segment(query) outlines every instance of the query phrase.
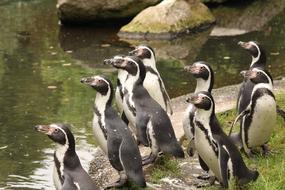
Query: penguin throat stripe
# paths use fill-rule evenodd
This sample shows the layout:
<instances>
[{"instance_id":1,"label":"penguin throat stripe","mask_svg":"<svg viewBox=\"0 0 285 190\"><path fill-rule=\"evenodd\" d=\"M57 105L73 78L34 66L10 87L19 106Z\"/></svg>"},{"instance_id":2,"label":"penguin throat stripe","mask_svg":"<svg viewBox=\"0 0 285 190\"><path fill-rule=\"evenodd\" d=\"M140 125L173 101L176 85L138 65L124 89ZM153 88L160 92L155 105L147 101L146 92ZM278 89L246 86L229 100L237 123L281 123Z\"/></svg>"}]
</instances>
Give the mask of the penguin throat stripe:
<instances>
[{"instance_id":1,"label":"penguin throat stripe","mask_svg":"<svg viewBox=\"0 0 285 190\"><path fill-rule=\"evenodd\" d=\"M202 123L198 121L195 121L196 126L202 130L205 135L208 142L210 144L216 155L218 158L218 152L217 143L213 140L215 139L211 139L211 137L210 137L208 129L206 129Z\"/></svg>"}]
</instances>

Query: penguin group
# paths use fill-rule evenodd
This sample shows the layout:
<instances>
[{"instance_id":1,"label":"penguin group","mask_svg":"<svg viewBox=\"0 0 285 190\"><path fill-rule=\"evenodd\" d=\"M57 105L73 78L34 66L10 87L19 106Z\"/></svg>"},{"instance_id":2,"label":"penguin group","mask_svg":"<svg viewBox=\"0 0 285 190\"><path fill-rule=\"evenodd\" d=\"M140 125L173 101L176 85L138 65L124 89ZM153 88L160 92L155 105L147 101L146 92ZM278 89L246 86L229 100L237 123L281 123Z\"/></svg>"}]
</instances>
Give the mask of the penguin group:
<instances>
[{"instance_id":1,"label":"penguin group","mask_svg":"<svg viewBox=\"0 0 285 190\"><path fill-rule=\"evenodd\" d=\"M164 83L156 66L155 52L149 45L140 45L125 55L118 55L105 59L103 63L117 69L117 81L115 90L111 81L105 75L98 75L81 78L81 83L91 87L96 93L93 109L93 119L92 124L94 135L99 146L103 151L112 166L119 174L118 180L104 187L104 189L108 189L127 186L129 182L140 188L145 188L147 184L145 178L143 166L155 163L159 156L170 155L178 159L185 158L184 150L176 137L170 118L173 113L170 98L166 90ZM248 157L252 157L256 148L261 147L265 155L269 153L268 143L276 125L277 107L273 90L273 81L271 75L266 69L266 53L259 43L252 41L247 42L239 42L238 45L247 50L253 58L248 70L240 72L244 79L241 85L237 101L237 116L233 123L232 127L240 120L240 131L233 134L231 129L229 135L225 133L215 113L216 105L211 93L214 85L214 72L210 64L201 60L185 68L196 80L195 92L186 99L188 106L185 112L182 124L188 144L186 151L191 158L196 152L201 167L208 175L209 183L214 184L216 180L223 188L228 188L232 179L239 186L255 181L260 173L255 169L250 169L245 163L241 153L242 149ZM36 130L45 134L57 144L54 154L54 171L53 178L56 189L71 190L75 189L92 190L100 189L81 166L79 158L75 151L75 140L68 124L54 123L54 124L34 126ZM139 146L149 147L151 153L143 158L141 154ZM112 106L114 98L117 109Z\"/></svg>"}]
</instances>

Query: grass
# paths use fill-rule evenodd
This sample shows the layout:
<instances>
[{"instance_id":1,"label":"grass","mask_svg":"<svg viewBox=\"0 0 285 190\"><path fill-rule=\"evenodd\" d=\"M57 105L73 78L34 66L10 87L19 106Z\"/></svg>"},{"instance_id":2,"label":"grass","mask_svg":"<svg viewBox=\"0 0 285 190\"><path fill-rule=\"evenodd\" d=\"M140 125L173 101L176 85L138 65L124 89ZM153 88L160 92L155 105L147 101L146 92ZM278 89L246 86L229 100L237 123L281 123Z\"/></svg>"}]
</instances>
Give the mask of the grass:
<instances>
[{"instance_id":1,"label":"grass","mask_svg":"<svg viewBox=\"0 0 285 190\"><path fill-rule=\"evenodd\" d=\"M235 189L258 190L285 190L285 123L279 115L277 118L277 125L271 138L269 142L269 147L271 151L270 155L265 157L260 154L255 155L254 157L250 159L243 154L244 160L249 168L256 168L259 172L259 176L257 181L251 183L244 187L240 188L236 187L232 185L229 189L235 190ZM236 115L235 111L232 110L224 113L218 114L218 118L225 131L228 133L230 126L229 121L233 121ZM284 111L285 105L285 95L281 94L276 96L277 103ZM213 186L206 189L209 190L213 190L220 189L220 186ZM238 130L238 126L235 126L235 129Z\"/></svg>"},{"instance_id":2,"label":"grass","mask_svg":"<svg viewBox=\"0 0 285 190\"><path fill-rule=\"evenodd\" d=\"M173 157L166 155L163 156L158 158L153 166L151 168L150 167L148 172L150 175L150 182L155 183L159 183L160 180L165 177L180 177L181 175L181 173L178 166L178 161L174 159L173 158Z\"/></svg>"}]
</instances>

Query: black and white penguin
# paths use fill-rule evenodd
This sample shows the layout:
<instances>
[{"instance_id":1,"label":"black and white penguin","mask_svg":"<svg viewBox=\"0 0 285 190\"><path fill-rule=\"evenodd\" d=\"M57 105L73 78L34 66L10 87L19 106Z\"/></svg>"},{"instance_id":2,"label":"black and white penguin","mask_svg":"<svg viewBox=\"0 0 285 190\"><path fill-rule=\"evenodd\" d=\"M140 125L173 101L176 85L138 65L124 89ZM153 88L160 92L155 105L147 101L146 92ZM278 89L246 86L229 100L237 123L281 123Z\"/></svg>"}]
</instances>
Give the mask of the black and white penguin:
<instances>
[{"instance_id":1,"label":"black and white penguin","mask_svg":"<svg viewBox=\"0 0 285 190\"><path fill-rule=\"evenodd\" d=\"M203 61L198 61L193 64L193 65L184 67L186 68L184 69L189 72L195 77L197 82L195 90L194 94L200 91L206 91L211 93L213 87L214 81L214 74L212 69L209 64ZM194 125L193 121L195 110L195 106L191 104L189 104L185 112L185 114L183 120L183 127L185 134L187 138L190 142L190 146L188 150L188 154L193 157L194 151L194 146L193 148L194 138Z\"/></svg>"},{"instance_id":2,"label":"black and white penguin","mask_svg":"<svg viewBox=\"0 0 285 190\"><path fill-rule=\"evenodd\" d=\"M246 42L241 42L241 41L237 44L240 46L244 49L248 51L252 57L252 60L249 68L253 68L258 67L261 69L265 69L266 63L266 54L264 50L261 45L257 42L252 41ZM245 79L242 84L238 95L237 105L237 109L238 113L241 113L248 105L250 101L250 97L253 89L254 84L249 80Z\"/></svg>"},{"instance_id":3,"label":"black and white penguin","mask_svg":"<svg viewBox=\"0 0 285 190\"><path fill-rule=\"evenodd\" d=\"M212 69L209 64L203 61L198 61L193 64L193 65L184 67L186 68L184 69L189 72L195 77L197 82L195 90L194 94L200 91L206 91L211 93L213 87L214 81L214 73ZM183 120L183 127L185 134L186 138L190 141L187 148L187 152L189 156L193 156L195 152L195 146L194 135L195 131L194 120L194 116L196 108L193 104L189 103L189 104L185 112L185 114ZM209 169L205 163L199 155L198 154L198 158L201 168L204 170L208 172L210 170ZM198 177L202 179L207 179L209 178L208 173L207 175L202 175Z\"/></svg>"},{"instance_id":4,"label":"black and white penguin","mask_svg":"<svg viewBox=\"0 0 285 190\"><path fill-rule=\"evenodd\" d=\"M75 141L74 137L69 128L69 124L64 124L56 123L58 124L43 125L39 125L35 126L36 131L46 134L52 140L57 144L54 154L54 165L55 165L54 169L53 178L55 185L56 189L61 190L61 189L68 190L66 189L77 190L81 189L88 190L95 190L99 189L94 182L83 168L81 165L79 158L76 153L75 148Z\"/></svg>"},{"instance_id":5,"label":"black and white penguin","mask_svg":"<svg viewBox=\"0 0 285 190\"><path fill-rule=\"evenodd\" d=\"M125 70L128 72L128 76L123 87L124 93L124 97L123 101L124 111L130 122L132 122L135 127L136 125L137 133L137 138L143 145L151 147L151 154L147 158L143 160L143 164L146 165L156 160L159 151L170 154L176 157L184 157L184 153L175 136L175 134L169 117L165 111L156 101L152 99L147 90L144 88L143 83L146 73L145 66L138 57L134 56L127 56L121 59L116 59L112 62L112 66L120 70Z\"/></svg>"},{"instance_id":6,"label":"black and white penguin","mask_svg":"<svg viewBox=\"0 0 285 190\"><path fill-rule=\"evenodd\" d=\"M246 109L241 112L237 117L233 125L241 118L241 139L243 148L249 157L252 153L252 148L257 147L262 147L264 153L266 154L268 151L266 144L269 140L274 128L276 124L277 111L276 110L276 103L274 95L272 91L273 89L273 83L272 78L269 72L260 68L252 68L244 73L245 77L246 78L255 84L252 92L250 98L250 102Z\"/></svg>"},{"instance_id":7,"label":"black and white penguin","mask_svg":"<svg viewBox=\"0 0 285 190\"><path fill-rule=\"evenodd\" d=\"M230 139L223 131L216 117L215 112L215 104L213 98L209 92L202 91L194 94L187 100L195 106L197 110L196 110L194 118L195 128L195 146L198 153L210 169L220 183L222 187L228 188L230 178L234 178L238 185L242 185L250 182L256 180L259 174L257 171L253 171L248 169L245 164L239 151Z\"/></svg>"},{"instance_id":8,"label":"black and white penguin","mask_svg":"<svg viewBox=\"0 0 285 190\"><path fill-rule=\"evenodd\" d=\"M149 46L145 45L139 45L133 50L129 52L130 57L131 56L135 56L139 57L142 61L146 68L146 76L144 80L143 85L153 99L159 103L164 110L168 112L172 115L173 112L172 107L170 102L170 98L167 92L163 81L157 69L156 64L155 53L153 49Z\"/></svg>"},{"instance_id":9,"label":"black and white penguin","mask_svg":"<svg viewBox=\"0 0 285 190\"><path fill-rule=\"evenodd\" d=\"M81 82L89 85L97 91L94 108L97 119L93 125L100 126L96 128L96 133L102 133L105 138L103 139L100 137L97 141L105 141L98 144L107 144L107 155L112 166L118 171L120 175L120 179L116 182L107 186L107 188L119 187L122 186L129 180L133 182L138 186L142 188L147 186L146 185L142 168L142 161L140 153L137 145L129 129L125 123L119 117L116 112L112 107L113 91L113 87L111 82L106 78L102 76L94 76L81 79Z\"/></svg>"},{"instance_id":10,"label":"black and white penguin","mask_svg":"<svg viewBox=\"0 0 285 190\"><path fill-rule=\"evenodd\" d=\"M116 104L118 109L121 114L121 116L124 122L127 124L129 123L123 111L123 92L122 85L125 81L127 77L128 73L127 72L123 70L119 70L118 72L117 79L117 84L115 92L115 98ZM106 59L104 60L104 64L110 64L112 61L112 59L120 59L124 57L124 55L117 55L110 59Z\"/></svg>"}]
</instances>

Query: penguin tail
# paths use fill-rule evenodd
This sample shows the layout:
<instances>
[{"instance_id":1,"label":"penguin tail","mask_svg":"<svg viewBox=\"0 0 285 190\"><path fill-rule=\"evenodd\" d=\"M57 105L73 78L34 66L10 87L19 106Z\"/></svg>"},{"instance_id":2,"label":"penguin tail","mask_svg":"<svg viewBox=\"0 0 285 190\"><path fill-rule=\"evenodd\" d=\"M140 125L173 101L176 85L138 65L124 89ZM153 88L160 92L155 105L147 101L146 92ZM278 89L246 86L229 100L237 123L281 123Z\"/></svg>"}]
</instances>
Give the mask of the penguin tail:
<instances>
[{"instance_id":1,"label":"penguin tail","mask_svg":"<svg viewBox=\"0 0 285 190\"><path fill-rule=\"evenodd\" d=\"M238 183L240 184L238 185L243 185L248 183L252 181L256 181L259 175L259 172L255 170L253 171L254 170L249 170L249 172L248 176L243 178L239 179Z\"/></svg>"},{"instance_id":2,"label":"penguin tail","mask_svg":"<svg viewBox=\"0 0 285 190\"><path fill-rule=\"evenodd\" d=\"M257 171L251 171L252 175L252 181L256 181L259 176L259 172Z\"/></svg>"},{"instance_id":3,"label":"penguin tail","mask_svg":"<svg viewBox=\"0 0 285 190\"><path fill-rule=\"evenodd\" d=\"M144 176L142 172L139 172L139 174L137 173L132 174L129 176L127 177L129 177L131 182L132 182L137 186L141 188L145 188L146 186L146 182ZM142 175L139 175L140 174Z\"/></svg>"}]
</instances>

